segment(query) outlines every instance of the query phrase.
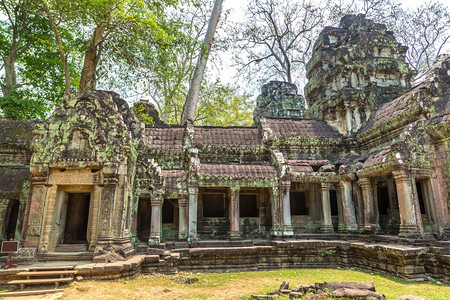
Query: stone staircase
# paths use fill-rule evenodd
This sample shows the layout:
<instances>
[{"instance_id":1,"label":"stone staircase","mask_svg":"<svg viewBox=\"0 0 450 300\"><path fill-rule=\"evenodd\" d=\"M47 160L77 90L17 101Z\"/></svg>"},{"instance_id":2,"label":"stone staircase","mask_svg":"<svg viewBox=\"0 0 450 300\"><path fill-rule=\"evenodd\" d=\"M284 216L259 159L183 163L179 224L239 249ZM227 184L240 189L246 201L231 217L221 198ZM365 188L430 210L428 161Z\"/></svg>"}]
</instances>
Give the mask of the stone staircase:
<instances>
[{"instance_id":1,"label":"stone staircase","mask_svg":"<svg viewBox=\"0 0 450 300\"><path fill-rule=\"evenodd\" d=\"M61 244L56 247L54 252L83 252L87 251L87 244Z\"/></svg>"},{"instance_id":2,"label":"stone staircase","mask_svg":"<svg viewBox=\"0 0 450 300\"><path fill-rule=\"evenodd\" d=\"M0 297L8 297L23 296L44 294L60 292L63 290L58 287L63 284L69 284L74 280L73 276L77 274L79 270L74 270L74 266L55 266L51 267L35 267L31 268L27 271L17 273L16 276L22 279L13 280L6 283L9 285L19 286L21 290L10 292L0 294Z\"/></svg>"}]
</instances>

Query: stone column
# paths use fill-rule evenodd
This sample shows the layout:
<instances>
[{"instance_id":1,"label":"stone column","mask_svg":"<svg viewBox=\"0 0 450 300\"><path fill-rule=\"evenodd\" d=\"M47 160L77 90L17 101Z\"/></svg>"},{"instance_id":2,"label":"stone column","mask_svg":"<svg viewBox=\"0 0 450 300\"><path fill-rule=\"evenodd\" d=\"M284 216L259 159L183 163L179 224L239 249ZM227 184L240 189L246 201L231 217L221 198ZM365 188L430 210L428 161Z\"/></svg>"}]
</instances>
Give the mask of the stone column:
<instances>
[{"instance_id":1,"label":"stone column","mask_svg":"<svg viewBox=\"0 0 450 300\"><path fill-rule=\"evenodd\" d=\"M441 210L443 210L439 204L437 200L436 193L435 194L436 189L434 187L434 180L431 178L422 181L422 185L424 201L426 206L426 211L428 215L432 229L434 234L441 235L444 230L444 224Z\"/></svg>"},{"instance_id":2,"label":"stone column","mask_svg":"<svg viewBox=\"0 0 450 300\"><path fill-rule=\"evenodd\" d=\"M186 239L188 234L188 215L189 201L187 197L183 195L184 196L182 196L178 198L179 218L179 231L178 238L181 239Z\"/></svg>"},{"instance_id":3,"label":"stone column","mask_svg":"<svg viewBox=\"0 0 450 300\"><path fill-rule=\"evenodd\" d=\"M161 216L163 201L163 199L161 195L156 195L151 198L151 224L149 242L148 240L149 245L157 245L160 243L161 233Z\"/></svg>"},{"instance_id":4,"label":"stone column","mask_svg":"<svg viewBox=\"0 0 450 300\"><path fill-rule=\"evenodd\" d=\"M230 187L231 196L230 199L230 236L231 239L235 239L240 237L239 219L240 215L239 199L239 195L240 187L238 186L236 187Z\"/></svg>"},{"instance_id":5,"label":"stone column","mask_svg":"<svg viewBox=\"0 0 450 300\"><path fill-rule=\"evenodd\" d=\"M280 199L278 185L277 187L276 185L272 187L272 192L270 198L271 202L272 226L272 230L271 234L275 236L282 236L283 234L281 220Z\"/></svg>"},{"instance_id":6,"label":"stone column","mask_svg":"<svg viewBox=\"0 0 450 300\"><path fill-rule=\"evenodd\" d=\"M417 213L421 214L420 213L420 209L417 198L413 193L412 180L411 176L407 171L403 170L393 171L394 179L396 184L399 207L400 219L401 223L399 233L400 236L407 236L416 235L421 233L419 229L423 226L419 226L419 222L421 223L417 217Z\"/></svg>"},{"instance_id":7,"label":"stone column","mask_svg":"<svg viewBox=\"0 0 450 300\"><path fill-rule=\"evenodd\" d=\"M352 184L350 180L342 180L339 184L341 195L342 203L341 201L342 207L342 215L343 231L347 232L350 231L357 231L356 215L354 206L352 200Z\"/></svg>"},{"instance_id":8,"label":"stone column","mask_svg":"<svg viewBox=\"0 0 450 300\"><path fill-rule=\"evenodd\" d=\"M102 187L98 185L94 185L92 193L91 192L92 197L90 207L92 207L92 214L89 220L88 224L89 250L94 251L97 241L99 229L99 216L101 208L100 205L101 201Z\"/></svg>"},{"instance_id":9,"label":"stone column","mask_svg":"<svg viewBox=\"0 0 450 300\"><path fill-rule=\"evenodd\" d=\"M359 181L360 187L361 185L364 207L364 232L370 233L376 231L377 226L376 222L375 211L374 213L375 207L373 191L372 183L370 178L360 178Z\"/></svg>"},{"instance_id":10,"label":"stone column","mask_svg":"<svg viewBox=\"0 0 450 300\"><path fill-rule=\"evenodd\" d=\"M322 204L322 208L323 216L321 230L323 232L334 232L331 215L330 194L330 188L331 184L328 182L321 182L320 185L320 189Z\"/></svg>"},{"instance_id":11,"label":"stone column","mask_svg":"<svg viewBox=\"0 0 450 300\"><path fill-rule=\"evenodd\" d=\"M395 181L391 179L387 181L387 185L389 201L390 211L391 213L390 218L394 218L398 219L399 217L398 202L396 198L396 187L394 182Z\"/></svg>"},{"instance_id":12,"label":"stone column","mask_svg":"<svg viewBox=\"0 0 450 300\"><path fill-rule=\"evenodd\" d=\"M363 232L364 230L364 202L361 187L359 182L357 181L355 181L355 192L357 200L357 204L358 208L356 214L357 212L357 220L358 232Z\"/></svg>"},{"instance_id":13,"label":"stone column","mask_svg":"<svg viewBox=\"0 0 450 300\"><path fill-rule=\"evenodd\" d=\"M282 181L281 186L281 192L282 202L281 200L283 211L283 235L286 236L293 236L293 229L291 223L291 219L290 198L290 194L291 182L289 181Z\"/></svg>"},{"instance_id":14,"label":"stone column","mask_svg":"<svg viewBox=\"0 0 450 300\"><path fill-rule=\"evenodd\" d=\"M190 187L188 188L189 200L189 216L188 239L191 240L196 240L198 239L197 230L197 220L198 198L198 187Z\"/></svg>"},{"instance_id":15,"label":"stone column","mask_svg":"<svg viewBox=\"0 0 450 300\"><path fill-rule=\"evenodd\" d=\"M343 206L343 198L342 194L343 190L341 185L342 184L339 183L335 184L336 194L338 213L338 232L342 232L346 231L345 225L344 225Z\"/></svg>"},{"instance_id":16,"label":"stone column","mask_svg":"<svg viewBox=\"0 0 450 300\"><path fill-rule=\"evenodd\" d=\"M52 251L55 249L49 249L50 235L52 230L54 209L56 203L57 185L49 185L48 188L45 203L46 204L44 221L43 225L43 229L41 237L40 247L39 252L45 252Z\"/></svg>"}]
</instances>

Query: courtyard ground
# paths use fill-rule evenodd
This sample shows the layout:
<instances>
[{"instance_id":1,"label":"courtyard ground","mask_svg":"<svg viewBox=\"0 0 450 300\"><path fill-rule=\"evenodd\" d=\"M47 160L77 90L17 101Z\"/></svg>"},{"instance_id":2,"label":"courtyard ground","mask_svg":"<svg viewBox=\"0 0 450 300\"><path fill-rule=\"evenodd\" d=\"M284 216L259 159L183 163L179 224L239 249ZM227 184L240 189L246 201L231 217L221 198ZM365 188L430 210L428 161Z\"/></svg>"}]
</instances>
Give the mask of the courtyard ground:
<instances>
[{"instance_id":1,"label":"courtyard ground","mask_svg":"<svg viewBox=\"0 0 450 300\"><path fill-rule=\"evenodd\" d=\"M203 274L191 274L163 275L159 274L139 277L135 279L122 279L115 281L91 281L75 282L65 289L62 299L247 299L253 294L263 294L278 288L283 281L288 280L291 287L312 284L317 282L332 281L357 281L374 282L377 292L385 294L389 300L402 295L415 295L434 300L445 299L450 299L450 285L442 284L438 282L413 282L389 276L380 275L357 269L292 269L286 270L218 274L217 273ZM181 276L190 277L196 277L200 281L190 284L180 283Z\"/></svg>"}]
</instances>

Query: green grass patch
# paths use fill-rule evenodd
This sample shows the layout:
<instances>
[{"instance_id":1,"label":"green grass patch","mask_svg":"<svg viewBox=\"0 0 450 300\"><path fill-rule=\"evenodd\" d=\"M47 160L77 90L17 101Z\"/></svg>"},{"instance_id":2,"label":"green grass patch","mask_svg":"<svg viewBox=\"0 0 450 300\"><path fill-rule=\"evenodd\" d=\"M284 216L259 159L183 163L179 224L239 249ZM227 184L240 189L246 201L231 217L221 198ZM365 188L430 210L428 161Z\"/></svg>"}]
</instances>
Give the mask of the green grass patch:
<instances>
[{"instance_id":1,"label":"green grass patch","mask_svg":"<svg viewBox=\"0 0 450 300\"><path fill-rule=\"evenodd\" d=\"M122 279L115 281L88 281L72 283L64 293L63 299L151 299L247 299L253 294L264 294L278 288L283 281L288 280L291 287L313 284L317 282L338 281L373 282L378 293L386 294L387 299L393 299L402 295L413 295L420 296L426 299L439 300L450 299L450 285L427 282L413 282L391 276L381 275L358 269L287 269L283 270L233 273L211 273L205 274L181 273L173 276L157 274L146 276L140 276L135 279ZM191 284L180 283L180 276L198 277L199 281Z\"/></svg>"}]
</instances>

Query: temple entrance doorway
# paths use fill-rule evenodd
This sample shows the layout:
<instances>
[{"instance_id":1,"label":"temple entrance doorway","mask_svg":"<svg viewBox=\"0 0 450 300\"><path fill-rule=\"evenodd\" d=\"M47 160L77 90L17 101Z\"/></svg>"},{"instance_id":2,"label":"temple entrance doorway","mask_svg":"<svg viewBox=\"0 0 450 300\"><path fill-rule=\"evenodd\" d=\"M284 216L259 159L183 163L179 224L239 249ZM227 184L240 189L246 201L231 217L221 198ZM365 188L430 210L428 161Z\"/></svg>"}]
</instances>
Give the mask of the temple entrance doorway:
<instances>
[{"instance_id":1,"label":"temple entrance doorway","mask_svg":"<svg viewBox=\"0 0 450 300\"><path fill-rule=\"evenodd\" d=\"M87 244L87 232L89 216L90 197L90 193L68 193L67 202L67 208L65 216L65 223L63 243L66 244Z\"/></svg>"},{"instance_id":2,"label":"temple entrance doorway","mask_svg":"<svg viewBox=\"0 0 450 300\"><path fill-rule=\"evenodd\" d=\"M428 196L426 192L425 183L425 182L421 180L416 182L417 199L418 198L420 212L422 220L423 228L426 233L431 233L432 231L432 226L429 214L428 207L428 202L429 200L427 196Z\"/></svg>"},{"instance_id":3,"label":"temple entrance doorway","mask_svg":"<svg viewBox=\"0 0 450 300\"><path fill-rule=\"evenodd\" d=\"M139 198L137 217L137 223L136 232L138 239L141 243L147 244L150 236L151 218L151 205L150 198Z\"/></svg>"},{"instance_id":4,"label":"temple entrance doorway","mask_svg":"<svg viewBox=\"0 0 450 300\"><path fill-rule=\"evenodd\" d=\"M15 234L17 226L19 212L20 202L17 200L12 200L10 203L10 208L8 212L7 221L5 228L5 236L7 240L15 238Z\"/></svg>"}]
</instances>

